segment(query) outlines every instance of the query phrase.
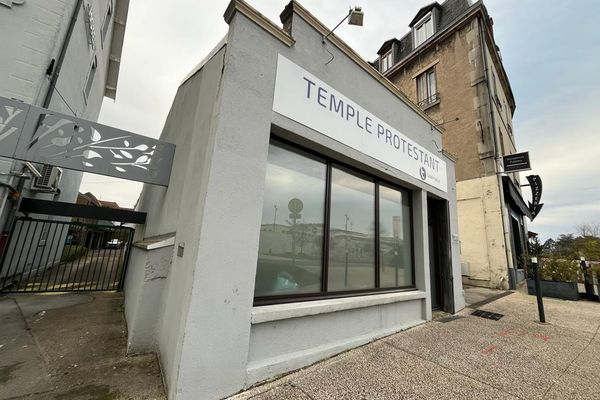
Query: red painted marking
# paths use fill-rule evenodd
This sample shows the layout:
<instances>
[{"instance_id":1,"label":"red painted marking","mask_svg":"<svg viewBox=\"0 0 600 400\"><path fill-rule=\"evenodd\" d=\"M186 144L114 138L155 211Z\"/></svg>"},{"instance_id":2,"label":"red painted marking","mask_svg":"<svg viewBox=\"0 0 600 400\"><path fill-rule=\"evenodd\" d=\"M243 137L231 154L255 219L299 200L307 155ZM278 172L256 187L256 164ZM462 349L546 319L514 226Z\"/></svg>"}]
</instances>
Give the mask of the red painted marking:
<instances>
[{"instance_id":1,"label":"red painted marking","mask_svg":"<svg viewBox=\"0 0 600 400\"><path fill-rule=\"evenodd\" d=\"M546 335L538 333L532 335L533 337L540 340L547 341L551 338L550 337Z\"/></svg>"},{"instance_id":2,"label":"red painted marking","mask_svg":"<svg viewBox=\"0 0 600 400\"><path fill-rule=\"evenodd\" d=\"M511 330L508 328L503 329L502 331L498 332L498 335L504 337L506 337L510 335Z\"/></svg>"},{"instance_id":3,"label":"red painted marking","mask_svg":"<svg viewBox=\"0 0 600 400\"><path fill-rule=\"evenodd\" d=\"M490 354L494 352L497 348L497 346L495 345L491 345L482 352L485 354Z\"/></svg>"}]
</instances>

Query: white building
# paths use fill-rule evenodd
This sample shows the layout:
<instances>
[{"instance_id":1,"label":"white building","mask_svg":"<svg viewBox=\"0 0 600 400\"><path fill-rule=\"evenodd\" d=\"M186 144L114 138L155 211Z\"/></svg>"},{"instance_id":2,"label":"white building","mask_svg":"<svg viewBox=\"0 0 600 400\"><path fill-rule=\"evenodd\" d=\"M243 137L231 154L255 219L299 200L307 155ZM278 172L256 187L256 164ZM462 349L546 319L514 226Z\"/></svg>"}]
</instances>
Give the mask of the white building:
<instances>
[{"instance_id":1,"label":"white building","mask_svg":"<svg viewBox=\"0 0 600 400\"><path fill-rule=\"evenodd\" d=\"M169 188L145 185L137 210L149 213L145 225L137 230L124 288L129 352L157 352L170 399L215 399L230 395L254 384L431 319L433 308L453 313L464 307L460 268L454 161L441 149L441 134L433 120L334 34L323 40L330 30L294 0L281 15L283 28L268 20L242 0L232 0L224 15L230 29L225 38L180 85L160 139L177 145Z\"/></svg>"},{"instance_id":2,"label":"white building","mask_svg":"<svg viewBox=\"0 0 600 400\"><path fill-rule=\"evenodd\" d=\"M97 120L104 96L115 99L129 0L28 0L22 1L0 0L0 91L0 95L66 114L93 121ZM31 179L31 175L22 162L0 157L0 253L4 245L17 201L14 192L20 192L21 196L75 203L82 176L81 172L40 165L34 167L44 175L39 179Z\"/></svg>"}]
</instances>

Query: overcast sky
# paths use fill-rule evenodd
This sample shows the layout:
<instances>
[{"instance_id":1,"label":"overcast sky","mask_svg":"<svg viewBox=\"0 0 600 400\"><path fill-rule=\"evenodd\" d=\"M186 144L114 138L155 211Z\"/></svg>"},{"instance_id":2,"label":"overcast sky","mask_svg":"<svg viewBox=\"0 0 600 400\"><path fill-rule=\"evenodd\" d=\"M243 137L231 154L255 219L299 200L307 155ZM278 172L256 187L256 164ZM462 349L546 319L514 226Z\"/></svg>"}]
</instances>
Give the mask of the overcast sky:
<instances>
[{"instance_id":1,"label":"overcast sky","mask_svg":"<svg viewBox=\"0 0 600 400\"><path fill-rule=\"evenodd\" d=\"M485 0L488 10L494 21L495 34L517 103L514 126L518 150L530 152L533 169L531 173L540 174L544 185L542 200L545 206L538 218L530 225L530 229L540 233L544 239L573 231L576 224L583 222L600 222L600 140L599 79L600 39L595 18L600 12L600 2L593 0ZM229 1L172 0L168 2L156 0L143 0L130 3L116 102L105 99L99 122L153 137L158 139L177 88L183 78L216 44L226 33L227 26L222 17ZM407 26L419 8L432 0L357 0L365 12L364 27L343 25L335 32L366 59L372 60L380 44L391 37L402 37L408 30ZM142 184L86 174L80 191L91 191L100 199L117 201L120 205L130 207L136 202ZM334 27L346 13L349 5L347 1L302 0L302 4L327 26ZM288 0L249 0L250 4L279 25L279 15ZM527 201L531 194L524 190L524 196Z\"/></svg>"}]
</instances>

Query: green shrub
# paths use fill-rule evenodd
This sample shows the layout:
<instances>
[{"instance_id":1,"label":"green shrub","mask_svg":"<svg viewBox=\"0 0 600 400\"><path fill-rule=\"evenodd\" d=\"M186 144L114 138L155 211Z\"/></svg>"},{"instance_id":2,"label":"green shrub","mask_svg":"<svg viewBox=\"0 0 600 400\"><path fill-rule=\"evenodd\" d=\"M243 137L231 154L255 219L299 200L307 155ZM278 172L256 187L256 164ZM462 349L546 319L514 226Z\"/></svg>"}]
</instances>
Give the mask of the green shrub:
<instances>
[{"instance_id":1,"label":"green shrub","mask_svg":"<svg viewBox=\"0 0 600 400\"><path fill-rule=\"evenodd\" d=\"M540 259L540 277L542 280L562 282L578 282L580 270L579 262L575 260L560 258L556 255L551 255Z\"/></svg>"},{"instance_id":2,"label":"green shrub","mask_svg":"<svg viewBox=\"0 0 600 400\"><path fill-rule=\"evenodd\" d=\"M73 261L79 258L84 256L88 253L88 249L82 245L65 245L61 257L61 262L68 262Z\"/></svg>"}]
</instances>

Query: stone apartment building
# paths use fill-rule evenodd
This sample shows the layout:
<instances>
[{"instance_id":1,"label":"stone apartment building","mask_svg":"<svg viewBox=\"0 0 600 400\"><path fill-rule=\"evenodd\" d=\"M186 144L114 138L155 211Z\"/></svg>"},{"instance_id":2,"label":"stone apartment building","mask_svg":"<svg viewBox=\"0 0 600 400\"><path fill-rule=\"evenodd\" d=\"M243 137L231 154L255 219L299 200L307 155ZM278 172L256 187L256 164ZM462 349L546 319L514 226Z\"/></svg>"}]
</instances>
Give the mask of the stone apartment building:
<instances>
[{"instance_id":1,"label":"stone apartment building","mask_svg":"<svg viewBox=\"0 0 600 400\"><path fill-rule=\"evenodd\" d=\"M494 41L493 22L482 1L473 3L468 0L447 0L441 4L435 2L421 8L409 24L409 32L400 39L393 38L384 42L377 53L379 57L372 64L443 128L443 148L456 157L457 194L463 282L480 286L503 288L512 287L524 277L518 261L526 248L527 228L525 217L531 217L521 194L518 174L503 174L502 156L517 153L512 119L516 105L507 74L503 66L500 50Z\"/></svg>"}]
</instances>

